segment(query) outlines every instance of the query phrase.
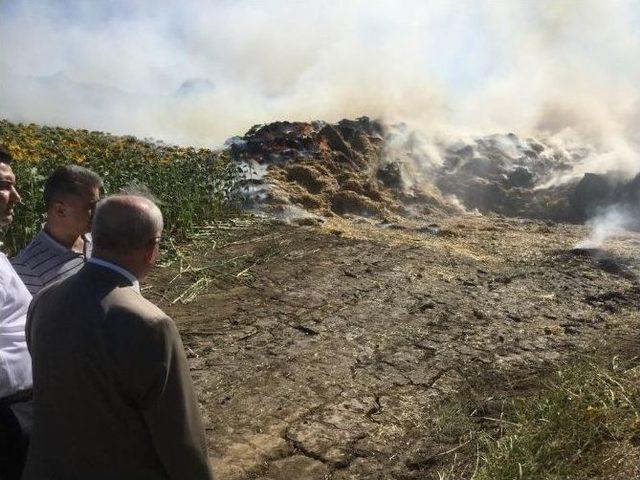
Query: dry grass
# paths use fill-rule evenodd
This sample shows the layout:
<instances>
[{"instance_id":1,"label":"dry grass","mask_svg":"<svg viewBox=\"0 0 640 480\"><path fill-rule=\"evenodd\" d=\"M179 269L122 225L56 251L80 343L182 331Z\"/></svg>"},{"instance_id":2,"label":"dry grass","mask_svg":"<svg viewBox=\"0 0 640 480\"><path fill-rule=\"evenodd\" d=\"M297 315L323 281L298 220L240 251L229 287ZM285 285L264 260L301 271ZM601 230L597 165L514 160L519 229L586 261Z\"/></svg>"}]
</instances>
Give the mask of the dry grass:
<instances>
[{"instance_id":1,"label":"dry grass","mask_svg":"<svg viewBox=\"0 0 640 480\"><path fill-rule=\"evenodd\" d=\"M166 302L170 304L180 303L185 304L195 301L200 295L209 291L212 284L223 283L246 284L253 281L252 269L278 253L268 248L259 248L260 244L269 245L282 234L268 233L270 223L249 214L223 220L215 221L194 229L185 242L175 242L169 239L164 248L159 268L154 274L160 276L163 280L156 281L157 287L148 293L160 296ZM239 248L248 243L257 244L250 252L238 253ZM165 272L173 272L165 279Z\"/></svg>"}]
</instances>

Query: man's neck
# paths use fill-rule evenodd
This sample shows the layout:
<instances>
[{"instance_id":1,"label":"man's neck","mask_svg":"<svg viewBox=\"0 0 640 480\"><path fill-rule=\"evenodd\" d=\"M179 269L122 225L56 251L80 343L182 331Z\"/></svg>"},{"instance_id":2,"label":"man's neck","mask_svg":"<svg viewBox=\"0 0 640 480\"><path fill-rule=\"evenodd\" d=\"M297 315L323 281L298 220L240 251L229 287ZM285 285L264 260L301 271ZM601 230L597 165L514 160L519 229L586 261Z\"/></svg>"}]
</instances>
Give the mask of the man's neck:
<instances>
[{"instance_id":1,"label":"man's neck","mask_svg":"<svg viewBox=\"0 0 640 480\"><path fill-rule=\"evenodd\" d=\"M94 250L92 253L92 258L96 258L100 260L103 260L116 265L128 271L139 280L143 279L146 272L140 266L138 262L134 261L129 257L125 255L124 256L101 250Z\"/></svg>"},{"instance_id":2,"label":"man's neck","mask_svg":"<svg viewBox=\"0 0 640 480\"><path fill-rule=\"evenodd\" d=\"M44 231L59 243L67 248L76 252L81 253L84 251L84 239L82 236L75 233L68 233L63 231L55 225L52 225L47 222L44 226Z\"/></svg>"}]
</instances>

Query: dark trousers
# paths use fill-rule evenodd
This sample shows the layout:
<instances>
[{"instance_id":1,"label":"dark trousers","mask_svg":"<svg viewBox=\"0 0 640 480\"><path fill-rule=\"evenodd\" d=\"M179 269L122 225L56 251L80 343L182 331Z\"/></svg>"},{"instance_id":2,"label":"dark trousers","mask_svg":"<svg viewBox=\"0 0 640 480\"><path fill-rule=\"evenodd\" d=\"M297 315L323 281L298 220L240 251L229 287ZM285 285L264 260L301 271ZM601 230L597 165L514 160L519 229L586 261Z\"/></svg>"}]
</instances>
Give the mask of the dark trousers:
<instances>
[{"instance_id":1,"label":"dark trousers","mask_svg":"<svg viewBox=\"0 0 640 480\"><path fill-rule=\"evenodd\" d=\"M0 480L20 480L23 468L25 463L28 444L28 435L22 431L20 424L9 404L3 404L0 400Z\"/></svg>"}]
</instances>

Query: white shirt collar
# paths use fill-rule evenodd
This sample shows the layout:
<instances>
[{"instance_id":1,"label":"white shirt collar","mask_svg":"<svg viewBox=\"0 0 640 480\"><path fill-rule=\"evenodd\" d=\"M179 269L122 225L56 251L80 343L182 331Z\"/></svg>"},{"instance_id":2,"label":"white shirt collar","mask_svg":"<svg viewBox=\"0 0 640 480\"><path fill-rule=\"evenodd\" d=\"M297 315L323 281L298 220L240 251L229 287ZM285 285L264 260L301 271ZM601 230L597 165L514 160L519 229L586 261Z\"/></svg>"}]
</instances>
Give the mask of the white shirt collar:
<instances>
[{"instance_id":1,"label":"white shirt collar","mask_svg":"<svg viewBox=\"0 0 640 480\"><path fill-rule=\"evenodd\" d=\"M94 257L90 257L87 262L107 268L119 273L131 281L133 288L140 294L140 287L138 279L129 271L111 262L98 258Z\"/></svg>"}]
</instances>

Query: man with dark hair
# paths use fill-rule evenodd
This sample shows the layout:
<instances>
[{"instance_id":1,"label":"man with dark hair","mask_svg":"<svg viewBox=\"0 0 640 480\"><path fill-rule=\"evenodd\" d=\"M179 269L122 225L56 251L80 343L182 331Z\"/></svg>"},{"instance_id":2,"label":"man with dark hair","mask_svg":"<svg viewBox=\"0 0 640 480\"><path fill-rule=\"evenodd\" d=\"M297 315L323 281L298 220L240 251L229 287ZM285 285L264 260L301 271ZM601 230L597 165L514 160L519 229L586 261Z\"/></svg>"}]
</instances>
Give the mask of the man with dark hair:
<instances>
[{"instance_id":1,"label":"man with dark hair","mask_svg":"<svg viewBox=\"0 0 640 480\"><path fill-rule=\"evenodd\" d=\"M7 165L10 165L12 159L11 156L10 152L3 146L5 145L0 145L0 163L3 163Z\"/></svg>"},{"instance_id":2,"label":"man with dark hair","mask_svg":"<svg viewBox=\"0 0 640 480\"><path fill-rule=\"evenodd\" d=\"M31 421L31 361L25 341L25 320L31 296L4 254L0 253L0 480L20 480L26 452L26 448ZM15 187L15 176L10 165L11 157L8 151L0 146L0 227L7 227L13 221L13 207L22 201Z\"/></svg>"},{"instance_id":3,"label":"man with dark hair","mask_svg":"<svg viewBox=\"0 0 640 480\"><path fill-rule=\"evenodd\" d=\"M32 302L27 319L27 340L33 360L34 394L34 427L23 480L67 479L120 480L212 480L203 428L183 346L173 320L140 294L139 282L151 269L157 257L163 222L159 208L149 199L133 195L115 195L100 202L95 213L92 231L94 246L93 255L78 273L43 290Z\"/></svg>"},{"instance_id":4,"label":"man with dark hair","mask_svg":"<svg viewBox=\"0 0 640 480\"><path fill-rule=\"evenodd\" d=\"M45 224L42 230L12 261L14 267L31 293L35 295L39 290L50 283L63 279L78 271L91 254L91 239L87 234L90 230L95 205L99 199L102 182L99 176L90 170L76 165L68 165L57 168L44 184L44 199L47 215Z\"/></svg>"}]
</instances>

